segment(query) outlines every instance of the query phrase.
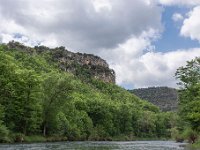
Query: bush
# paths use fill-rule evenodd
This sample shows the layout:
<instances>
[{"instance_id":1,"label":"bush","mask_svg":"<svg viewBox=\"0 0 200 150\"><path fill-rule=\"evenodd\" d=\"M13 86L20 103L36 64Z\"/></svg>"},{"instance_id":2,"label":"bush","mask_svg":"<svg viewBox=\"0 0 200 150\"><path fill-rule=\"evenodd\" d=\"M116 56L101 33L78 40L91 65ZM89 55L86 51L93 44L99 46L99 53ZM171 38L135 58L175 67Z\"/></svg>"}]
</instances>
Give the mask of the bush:
<instances>
[{"instance_id":1,"label":"bush","mask_svg":"<svg viewBox=\"0 0 200 150\"><path fill-rule=\"evenodd\" d=\"M188 142L193 144L194 143L197 141L198 137L198 133L190 128L186 128L183 133L183 137L188 140Z\"/></svg>"},{"instance_id":2,"label":"bush","mask_svg":"<svg viewBox=\"0 0 200 150\"><path fill-rule=\"evenodd\" d=\"M196 142L196 144L195 142L192 146L192 148L197 149L199 149L200 147L200 140L199 138Z\"/></svg>"},{"instance_id":3,"label":"bush","mask_svg":"<svg viewBox=\"0 0 200 150\"><path fill-rule=\"evenodd\" d=\"M171 137L177 141L175 142L183 142L184 140L184 136L181 134L180 133L176 127L172 128L170 131L171 133Z\"/></svg>"},{"instance_id":4,"label":"bush","mask_svg":"<svg viewBox=\"0 0 200 150\"><path fill-rule=\"evenodd\" d=\"M14 133L12 136L12 141L17 142L24 142L24 136L25 138L24 134L20 133Z\"/></svg>"},{"instance_id":5,"label":"bush","mask_svg":"<svg viewBox=\"0 0 200 150\"><path fill-rule=\"evenodd\" d=\"M45 142L46 140L46 138L42 136L34 135L30 136L25 136L24 138L24 142Z\"/></svg>"},{"instance_id":6,"label":"bush","mask_svg":"<svg viewBox=\"0 0 200 150\"><path fill-rule=\"evenodd\" d=\"M10 142L9 133L8 129L3 125L0 124L0 142Z\"/></svg>"}]
</instances>

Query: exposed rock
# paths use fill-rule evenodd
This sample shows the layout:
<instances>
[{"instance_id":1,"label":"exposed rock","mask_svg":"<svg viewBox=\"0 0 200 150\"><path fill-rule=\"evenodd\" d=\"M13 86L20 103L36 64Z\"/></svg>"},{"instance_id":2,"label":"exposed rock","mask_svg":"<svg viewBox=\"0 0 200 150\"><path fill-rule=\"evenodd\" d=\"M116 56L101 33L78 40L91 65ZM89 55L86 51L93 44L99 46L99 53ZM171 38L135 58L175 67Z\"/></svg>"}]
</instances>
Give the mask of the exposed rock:
<instances>
[{"instance_id":1,"label":"exposed rock","mask_svg":"<svg viewBox=\"0 0 200 150\"><path fill-rule=\"evenodd\" d=\"M73 73L75 75L84 77L93 78L99 79L105 82L114 83L115 83L115 74L114 70L110 69L109 66L106 61L99 57L91 54L79 53L74 53L67 50L63 46L52 49L45 46L36 46L33 48L25 46L21 43L12 41L7 44L7 45L9 49L14 49L27 52L31 54L37 53L39 54L44 52L48 52L52 58L51 59L59 64L60 69Z\"/></svg>"},{"instance_id":2,"label":"exposed rock","mask_svg":"<svg viewBox=\"0 0 200 150\"><path fill-rule=\"evenodd\" d=\"M61 48L57 48L52 51L52 57L54 61L58 61L60 65L60 69L61 68L66 71L71 72L76 75L81 75L91 77L102 80L102 81L106 82L115 83L115 74L114 70L110 69L109 70L109 66L106 61L97 56L95 56L91 54L74 53L63 49L63 48L59 47Z\"/></svg>"},{"instance_id":3,"label":"exposed rock","mask_svg":"<svg viewBox=\"0 0 200 150\"><path fill-rule=\"evenodd\" d=\"M142 99L146 100L156 105L163 111L176 111L178 106L178 93L176 89L167 87L148 87L150 88L145 88L130 90L129 91Z\"/></svg>"}]
</instances>

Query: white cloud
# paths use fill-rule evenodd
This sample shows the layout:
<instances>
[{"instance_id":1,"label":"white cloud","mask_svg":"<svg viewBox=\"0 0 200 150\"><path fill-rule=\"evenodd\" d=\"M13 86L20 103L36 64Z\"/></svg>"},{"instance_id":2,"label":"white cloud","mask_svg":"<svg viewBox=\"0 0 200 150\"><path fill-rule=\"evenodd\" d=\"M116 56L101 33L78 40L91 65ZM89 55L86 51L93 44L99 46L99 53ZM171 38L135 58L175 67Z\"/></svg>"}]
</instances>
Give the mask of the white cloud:
<instances>
[{"instance_id":1,"label":"white cloud","mask_svg":"<svg viewBox=\"0 0 200 150\"><path fill-rule=\"evenodd\" d=\"M181 50L172 52L162 53L155 52L155 48L152 44L153 40L157 39L162 31L161 17L162 13L162 7L157 5L157 0L72 0L14 0L0 0L0 37L2 42L7 42L14 39L20 42L26 43L28 45L35 45L38 43L51 47L60 46L65 46L71 50L95 54L100 55L109 62L111 68L115 69L117 76L117 83L121 85L128 83L130 83L136 87L141 87L161 85L175 86L174 75L176 68L184 64L186 60L189 60L198 55L199 55L199 49ZM174 0L160 0L161 3L167 5L174 5L178 4L187 5L194 5L198 4L198 1ZM174 20L180 20L182 16L176 16ZM186 20L184 20L184 25L188 24ZM190 36L190 34L186 34L185 36ZM188 19L190 20L192 14Z\"/></svg>"},{"instance_id":2,"label":"white cloud","mask_svg":"<svg viewBox=\"0 0 200 150\"><path fill-rule=\"evenodd\" d=\"M139 61L146 67L145 71L140 71L140 74L144 74L144 78L137 77L142 81L137 83L137 79L135 82L136 86L138 83L138 86L142 86L142 82L143 84L143 86L156 86L154 85L160 86L164 86L166 85L172 87L176 87L176 85L177 81L175 80L174 75L176 71L177 68L186 64L186 61L193 59L198 56L200 56L200 48L195 48L197 49L179 50L164 53L156 52L150 52L143 55Z\"/></svg>"},{"instance_id":3,"label":"white cloud","mask_svg":"<svg viewBox=\"0 0 200 150\"><path fill-rule=\"evenodd\" d=\"M98 55L103 53L109 56L113 54L121 60L113 58L109 60L115 63L120 62L119 65L124 61L128 63L133 58L142 54L144 48L152 51L151 41L157 36L157 32L161 32L162 28L161 19L162 8L153 0L125 0L113 0L115 1L107 0L41 0L30 0L26 1L22 0L0 0L0 34L3 42L6 43L11 40L15 40L26 44L27 45L35 45L40 44L52 47L59 46L65 46L70 50L96 54ZM121 81L121 74L117 75ZM102 49L106 50L106 53L102 52ZM114 49L116 53L113 52Z\"/></svg>"},{"instance_id":4,"label":"white cloud","mask_svg":"<svg viewBox=\"0 0 200 150\"><path fill-rule=\"evenodd\" d=\"M181 21L185 18L179 13L174 13L172 17L173 21L177 22L180 21Z\"/></svg>"},{"instance_id":5,"label":"white cloud","mask_svg":"<svg viewBox=\"0 0 200 150\"><path fill-rule=\"evenodd\" d=\"M181 32L180 32L182 36L189 37L193 40L198 40L200 43L200 18L199 20L200 14L200 6L196 6L198 7L193 8L193 10L188 13L188 18L185 19L183 23L183 25L181 29Z\"/></svg>"},{"instance_id":6,"label":"white cloud","mask_svg":"<svg viewBox=\"0 0 200 150\"><path fill-rule=\"evenodd\" d=\"M158 0L161 4L170 6L171 5L179 5L192 6L199 5L200 4L200 0Z\"/></svg>"},{"instance_id":7,"label":"white cloud","mask_svg":"<svg viewBox=\"0 0 200 150\"><path fill-rule=\"evenodd\" d=\"M110 0L94 0L92 1L94 6L94 7L97 12L106 11L107 10L111 11L112 7Z\"/></svg>"},{"instance_id":8,"label":"white cloud","mask_svg":"<svg viewBox=\"0 0 200 150\"><path fill-rule=\"evenodd\" d=\"M19 33L24 35L33 40L41 41L45 44L49 44L52 38L55 46L63 45L71 49L92 53L99 48L112 48L125 41L132 35L138 35L145 30L152 28L161 29L161 8L152 0L143 0L145 1L137 0L119 0L115 1L107 0L44 0L30 0L26 1L22 0L0 0L0 32L4 32L6 34L12 34Z\"/></svg>"},{"instance_id":9,"label":"white cloud","mask_svg":"<svg viewBox=\"0 0 200 150\"><path fill-rule=\"evenodd\" d=\"M122 85L130 85L133 87L137 88L153 86L164 86L177 87L176 83L177 83L174 76L177 68L186 64L186 61L190 60L200 55L200 48L187 49L187 50L182 49L164 53L160 52L150 51L151 52L146 51L151 45L151 37L146 35L151 35L146 32L137 37L133 37L128 40L111 51L110 56L106 55L106 52L101 54L103 56L108 60L112 68L116 71L117 77L117 84Z\"/></svg>"},{"instance_id":10,"label":"white cloud","mask_svg":"<svg viewBox=\"0 0 200 150\"><path fill-rule=\"evenodd\" d=\"M39 45L37 44L41 42L32 40L28 37L21 34L9 34L1 33L0 36L0 43L8 43L8 42L13 40L13 39L18 42L23 43L28 46Z\"/></svg>"}]
</instances>

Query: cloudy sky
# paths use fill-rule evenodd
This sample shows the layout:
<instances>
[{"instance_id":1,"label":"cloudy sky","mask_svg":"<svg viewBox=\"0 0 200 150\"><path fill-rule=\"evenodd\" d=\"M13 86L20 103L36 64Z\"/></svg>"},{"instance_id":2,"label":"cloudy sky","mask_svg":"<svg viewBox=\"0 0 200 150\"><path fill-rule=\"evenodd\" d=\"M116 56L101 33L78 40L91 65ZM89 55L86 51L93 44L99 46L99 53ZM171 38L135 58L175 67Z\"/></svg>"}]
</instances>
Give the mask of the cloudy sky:
<instances>
[{"instance_id":1,"label":"cloudy sky","mask_svg":"<svg viewBox=\"0 0 200 150\"><path fill-rule=\"evenodd\" d=\"M100 56L108 62L111 68L115 70L117 77L117 84L126 88L137 88L153 86L165 86L176 87L176 81L174 77L174 73L179 66L185 65L185 62L194 58L200 55L200 0L0 0L0 43L6 43L12 40L18 41L30 46L41 45L45 45L51 47L64 46L69 50L76 52L82 52L94 54Z\"/></svg>"}]
</instances>

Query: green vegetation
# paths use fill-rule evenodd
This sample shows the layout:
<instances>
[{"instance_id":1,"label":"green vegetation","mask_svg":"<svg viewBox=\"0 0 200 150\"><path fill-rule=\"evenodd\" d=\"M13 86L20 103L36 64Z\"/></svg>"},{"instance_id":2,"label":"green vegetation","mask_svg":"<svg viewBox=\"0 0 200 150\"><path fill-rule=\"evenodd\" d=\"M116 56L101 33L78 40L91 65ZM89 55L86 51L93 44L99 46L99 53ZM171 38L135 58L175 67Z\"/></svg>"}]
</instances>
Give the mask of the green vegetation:
<instances>
[{"instance_id":1,"label":"green vegetation","mask_svg":"<svg viewBox=\"0 0 200 150\"><path fill-rule=\"evenodd\" d=\"M166 87L150 87L146 88L143 88L130 90L128 91L134 94L140 98L144 100L146 100L152 103L157 106L163 111L176 111L178 108L178 93L177 89Z\"/></svg>"},{"instance_id":2,"label":"green vegetation","mask_svg":"<svg viewBox=\"0 0 200 150\"><path fill-rule=\"evenodd\" d=\"M29 51L21 51L13 49L9 49L6 45L1 45L0 48L0 142L20 142L24 141L29 142L67 140L116 140L121 138L121 140L132 140L140 138L171 138L171 129L177 126L178 117L175 113L169 112L163 113L154 105L140 99L119 86L112 84L103 82L92 78L85 80L85 77L76 76L59 69L57 64L52 59L52 54L48 51L40 53L33 50Z\"/></svg>"},{"instance_id":3,"label":"green vegetation","mask_svg":"<svg viewBox=\"0 0 200 150\"><path fill-rule=\"evenodd\" d=\"M176 77L181 80L180 81L179 85L180 84L182 88L179 93L180 97L179 108L179 115L182 120L182 122L180 126L179 127L178 135L179 139L186 139L191 143L198 143L195 145L199 145L198 139L200 135L200 58L195 58L194 60L188 61L186 66L182 67L179 68L176 73Z\"/></svg>"}]
</instances>

